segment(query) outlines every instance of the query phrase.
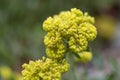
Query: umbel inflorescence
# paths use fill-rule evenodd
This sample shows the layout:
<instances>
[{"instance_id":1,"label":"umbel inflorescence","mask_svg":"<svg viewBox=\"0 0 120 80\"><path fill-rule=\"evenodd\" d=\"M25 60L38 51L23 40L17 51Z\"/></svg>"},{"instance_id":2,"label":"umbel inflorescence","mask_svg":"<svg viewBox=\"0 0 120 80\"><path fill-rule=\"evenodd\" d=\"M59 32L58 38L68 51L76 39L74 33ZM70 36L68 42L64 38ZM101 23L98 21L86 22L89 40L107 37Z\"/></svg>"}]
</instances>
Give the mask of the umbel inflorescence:
<instances>
[{"instance_id":1,"label":"umbel inflorescence","mask_svg":"<svg viewBox=\"0 0 120 80\"><path fill-rule=\"evenodd\" d=\"M92 53L88 51L86 51L88 47L88 43L89 41L93 41L96 37L97 33L96 29L94 25L94 18L88 15L88 13L84 13L78 9L74 8L73 8L69 11L64 11L52 17L48 17L44 22L43 25L43 29L48 33L45 35L44 42L46 46L46 53L48 58L43 57L41 60L34 61L30 61L29 64L23 64L24 71L23 69L22 74L24 78L23 80L61 80L61 74L62 74L67 71L68 71L69 67L69 65L66 60L65 57L65 55L71 51L79 56L79 58L78 60L82 62L86 62L90 61L92 57Z\"/></svg>"},{"instance_id":2,"label":"umbel inflorescence","mask_svg":"<svg viewBox=\"0 0 120 80\"><path fill-rule=\"evenodd\" d=\"M24 79L22 80L60 80L61 76L61 74L67 71L68 71L69 65L66 61L65 59L58 62L57 60L53 60L48 58L43 57L41 60L38 60L34 62L35 61L30 61L29 64L23 64L23 68L25 68L22 72L23 77L24 75Z\"/></svg>"},{"instance_id":3,"label":"umbel inflorescence","mask_svg":"<svg viewBox=\"0 0 120 80\"><path fill-rule=\"evenodd\" d=\"M84 13L78 9L74 8L72 9L70 10L72 11L64 11L62 12L58 15L56 15L52 17L48 17L47 20L45 20L43 24L43 28L47 33L47 35L45 37L44 42L46 46L46 55L47 53L48 57L53 58L60 58L64 57L65 54L67 49L71 49L73 52L78 53L79 53L87 49L88 43L90 41L94 40L96 36L97 32L96 33L96 29L94 25L94 18L88 15L88 13Z\"/></svg>"}]
</instances>

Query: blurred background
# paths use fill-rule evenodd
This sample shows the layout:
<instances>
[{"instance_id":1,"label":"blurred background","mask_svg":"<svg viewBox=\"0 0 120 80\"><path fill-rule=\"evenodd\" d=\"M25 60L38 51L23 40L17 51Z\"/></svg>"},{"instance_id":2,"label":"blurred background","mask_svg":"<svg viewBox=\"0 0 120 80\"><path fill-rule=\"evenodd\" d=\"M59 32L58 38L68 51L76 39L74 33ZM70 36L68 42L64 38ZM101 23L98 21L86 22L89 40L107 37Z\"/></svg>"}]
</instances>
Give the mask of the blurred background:
<instances>
[{"instance_id":1,"label":"blurred background","mask_svg":"<svg viewBox=\"0 0 120 80\"><path fill-rule=\"evenodd\" d=\"M83 12L87 12L92 16L94 16L96 21L95 25L96 25L98 31L98 35L96 39L88 45L92 46L91 47L94 56L92 61L86 64L81 63L77 62L77 67L76 65L75 72L76 80L120 80L120 28L120 0L0 0L0 80L20 80L21 76L20 74L22 69L21 66L24 63L28 63L29 60L35 60L41 58L44 54L45 56L45 47L43 41L45 33L46 34L44 30L42 28L42 24L45 19L50 16L57 14L61 11L65 10L69 10L72 8L77 8L83 11ZM68 78L66 73L63 77L63 80L70 80L70 76Z\"/></svg>"}]
</instances>

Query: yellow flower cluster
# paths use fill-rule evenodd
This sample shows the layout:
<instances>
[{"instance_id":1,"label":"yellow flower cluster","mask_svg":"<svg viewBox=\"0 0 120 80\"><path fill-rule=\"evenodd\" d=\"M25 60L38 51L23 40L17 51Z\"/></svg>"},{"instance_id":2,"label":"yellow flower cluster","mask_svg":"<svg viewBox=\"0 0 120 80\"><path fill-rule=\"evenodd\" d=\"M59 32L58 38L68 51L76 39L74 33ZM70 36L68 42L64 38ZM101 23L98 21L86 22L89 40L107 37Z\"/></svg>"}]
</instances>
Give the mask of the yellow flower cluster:
<instances>
[{"instance_id":1,"label":"yellow flower cluster","mask_svg":"<svg viewBox=\"0 0 120 80\"><path fill-rule=\"evenodd\" d=\"M64 60L66 59L60 60L58 63L58 61L43 57L41 60L38 60L34 62L35 61L30 61L29 64L23 64L23 66L21 66L25 69L22 71L23 79L24 80L61 80L61 74L67 71L68 71L69 67L69 64Z\"/></svg>"},{"instance_id":2,"label":"yellow flower cluster","mask_svg":"<svg viewBox=\"0 0 120 80\"><path fill-rule=\"evenodd\" d=\"M7 80L11 78L12 76L13 78L13 73L11 69L9 67L5 66L1 66L0 69L0 77L1 77L5 80Z\"/></svg>"},{"instance_id":3,"label":"yellow flower cluster","mask_svg":"<svg viewBox=\"0 0 120 80\"><path fill-rule=\"evenodd\" d=\"M88 15L88 13L84 13L78 9L74 8L72 9L70 10L72 11L64 11L62 12L58 15L52 16L54 17L50 17L45 20L43 24L43 28L47 33L47 35L45 37L44 42L46 46L47 47L46 52L48 56L48 57L53 58L60 58L64 57L64 55L66 52L66 44L68 48L69 47L73 52L78 53L79 53L87 49L88 43L90 41L94 40L97 34L96 27L95 29L94 22L94 18Z\"/></svg>"},{"instance_id":4,"label":"yellow flower cluster","mask_svg":"<svg viewBox=\"0 0 120 80\"><path fill-rule=\"evenodd\" d=\"M0 80L22 80L22 76L19 74L13 71L10 67L6 66L2 66L4 65L0 66Z\"/></svg>"},{"instance_id":5,"label":"yellow flower cluster","mask_svg":"<svg viewBox=\"0 0 120 80\"><path fill-rule=\"evenodd\" d=\"M96 27L95 29L94 22L94 18L90 16L86 13L84 13L78 9L74 8L70 10L72 11L64 11L59 14L60 15L55 15L54 17L50 17L45 20L43 24L43 28L47 33L44 38L44 42L46 46L46 53L48 57L48 58L43 57L41 60L34 61L30 61L29 64L23 64L23 66L21 66L25 69L22 71L23 79L24 80L61 80L61 74L69 70L69 65L64 58L65 56L65 52L66 54L68 50L69 51L71 52L72 49L72 52L77 53L77 54L80 58L79 61L83 62L87 62L91 60L92 58L92 53L90 52L82 52L85 51L87 48L89 40L90 41L94 40L97 34Z\"/></svg>"}]
</instances>

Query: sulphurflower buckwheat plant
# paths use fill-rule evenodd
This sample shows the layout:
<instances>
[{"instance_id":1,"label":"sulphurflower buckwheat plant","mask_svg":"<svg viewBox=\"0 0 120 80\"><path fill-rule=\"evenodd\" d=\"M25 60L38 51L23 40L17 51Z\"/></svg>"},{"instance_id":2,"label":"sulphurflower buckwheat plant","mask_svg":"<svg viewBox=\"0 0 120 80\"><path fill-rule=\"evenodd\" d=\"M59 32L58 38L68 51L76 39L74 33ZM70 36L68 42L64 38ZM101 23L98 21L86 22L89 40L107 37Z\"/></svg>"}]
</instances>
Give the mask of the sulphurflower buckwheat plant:
<instances>
[{"instance_id":1,"label":"sulphurflower buckwheat plant","mask_svg":"<svg viewBox=\"0 0 120 80\"><path fill-rule=\"evenodd\" d=\"M44 43L46 47L46 51L47 57L43 57L42 59L34 61L30 61L27 65L26 63L22 65L23 69L22 73L23 77L23 80L61 80L61 76L63 73L68 71L69 69L70 64L67 62L66 57L68 53L70 54L74 53L73 54L80 56L78 60L82 62L87 62L91 60L92 58L92 53L89 51L87 51L88 47L88 43L96 38L97 33L96 28L94 25L94 17L89 16L88 13L84 13L80 10L75 8L73 8L69 11L63 11L58 14L59 15L55 15L52 17L48 17L43 23L43 28L47 33L44 38Z\"/></svg>"}]
</instances>

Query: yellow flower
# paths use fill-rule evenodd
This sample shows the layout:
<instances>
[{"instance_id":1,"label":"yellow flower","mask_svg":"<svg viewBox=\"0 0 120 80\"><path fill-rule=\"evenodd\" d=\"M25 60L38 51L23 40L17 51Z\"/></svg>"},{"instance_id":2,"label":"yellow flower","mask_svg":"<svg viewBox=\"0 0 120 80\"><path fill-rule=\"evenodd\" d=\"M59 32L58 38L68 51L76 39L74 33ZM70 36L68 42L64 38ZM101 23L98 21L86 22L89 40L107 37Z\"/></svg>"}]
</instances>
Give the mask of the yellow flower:
<instances>
[{"instance_id":1,"label":"yellow flower","mask_svg":"<svg viewBox=\"0 0 120 80\"><path fill-rule=\"evenodd\" d=\"M0 75L3 79L7 80L11 78L12 76L13 78L13 73L11 69L9 67L5 66L1 66L0 69Z\"/></svg>"},{"instance_id":2,"label":"yellow flower","mask_svg":"<svg viewBox=\"0 0 120 80\"><path fill-rule=\"evenodd\" d=\"M64 60L60 60L58 61L43 57L41 60L34 61L30 61L29 64L24 63L22 67L24 68L23 72L22 70L23 80L42 80L40 79L45 80L61 80L61 74L67 71L68 71L69 67L69 64Z\"/></svg>"},{"instance_id":3,"label":"yellow flower","mask_svg":"<svg viewBox=\"0 0 120 80\"><path fill-rule=\"evenodd\" d=\"M96 30L95 26L89 23L81 23L79 27L81 28L78 29L78 33L83 35L88 39L86 40L91 41L95 39L97 34L97 30Z\"/></svg>"},{"instance_id":4,"label":"yellow flower","mask_svg":"<svg viewBox=\"0 0 120 80\"><path fill-rule=\"evenodd\" d=\"M68 43L69 43L69 48L76 53L82 52L83 51L87 49L88 43L85 37L81 35L75 35L75 37L70 37L70 39Z\"/></svg>"},{"instance_id":5,"label":"yellow flower","mask_svg":"<svg viewBox=\"0 0 120 80\"><path fill-rule=\"evenodd\" d=\"M92 53L87 51L83 51L85 52L78 53L78 54L80 58L76 58L76 61L83 62L85 63L91 61L92 59Z\"/></svg>"},{"instance_id":6,"label":"yellow flower","mask_svg":"<svg viewBox=\"0 0 120 80\"><path fill-rule=\"evenodd\" d=\"M51 24L53 23L53 18L52 17L48 17L47 20L44 21L43 25L43 29L46 31L50 31L54 28L53 27Z\"/></svg>"},{"instance_id":7,"label":"yellow flower","mask_svg":"<svg viewBox=\"0 0 120 80\"><path fill-rule=\"evenodd\" d=\"M44 42L47 47L56 47L56 44L61 42L62 41L61 37L59 33L54 31L52 31L48 33L44 38Z\"/></svg>"},{"instance_id":8,"label":"yellow flower","mask_svg":"<svg viewBox=\"0 0 120 80\"><path fill-rule=\"evenodd\" d=\"M47 18L44 22L43 25L43 29L47 32L47 36L46 34L44 42L47 48L46 52L48 56L60 57L60 55L63 56L65 56L60 54L66 51L65 50L60 51L60 50L56 45L58 44L56 43L63 44L63 46L68 45L67 47L68 47L76 53L79 53L85 50L86 50L87 46L88 46L88 42L94 40L96 38L97 32L96 27L94 25L94 17L89 16L88 13L84 13L80 10L75 8L73 8L69 11L64 11L60 13L59 14L52 17Z\"/></svg>"},{"instance_id":9,"label":"yellow flower","mask_svg":"<svg viewBox=\"0 0 120 80\"><path fill-rule=\"evenodd\" d=\"M46 47L46 53L49 58L58 59L62 59L64 57L66 50L64 45L59 43L56 43L55 46L57 47L49 48L51 47Z\"/></svg>"},{"instance_id":10,"label":"yellow flower","mask_svg":"<svg viewBox=\"0 0 120 80\"><path fill-rule=\"evenodd\" d=\"M98 28L98 35L104 39L109 40L113 39L114 35L115 35L116 27L116 22L114 18L110 16L106 15L103 15L97 18L96 24Z\"/></svg>"}]
</instances>

